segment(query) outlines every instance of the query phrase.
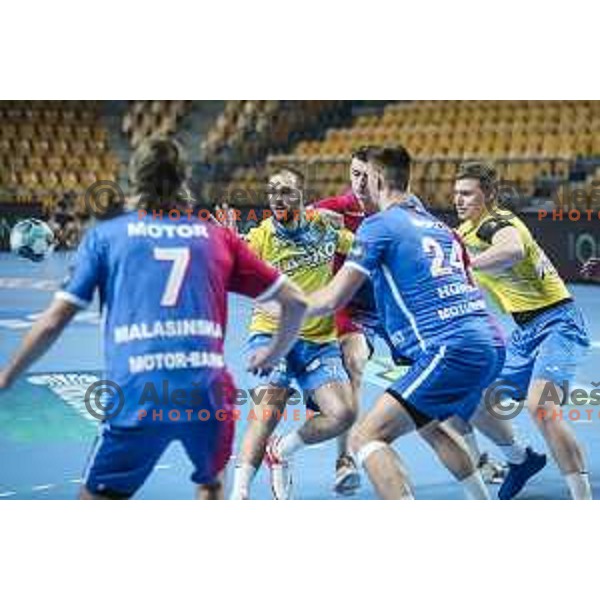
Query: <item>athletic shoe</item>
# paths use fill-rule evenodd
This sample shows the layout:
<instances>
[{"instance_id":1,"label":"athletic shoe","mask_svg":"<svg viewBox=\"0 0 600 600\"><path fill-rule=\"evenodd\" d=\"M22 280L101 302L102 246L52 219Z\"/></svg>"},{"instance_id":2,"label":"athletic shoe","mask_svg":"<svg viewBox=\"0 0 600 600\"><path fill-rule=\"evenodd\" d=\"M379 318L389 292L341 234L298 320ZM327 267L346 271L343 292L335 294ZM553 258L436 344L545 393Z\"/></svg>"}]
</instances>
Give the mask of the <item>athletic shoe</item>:
<instances>
[{"instance_id":1,"label":"athletic shoe","mask_svg":"<svg viewBox=\"0 0 600 600\"><path fill-rule=\"evenodd\" d=\"M501 484L508 473L509 468L507 464L504 464L490 457L488 453L482 453L479 461L478 468L480 471L483 479L486 484Z\"/></svg>"},{"instance_id":2,"label":"athletic shoe","mask_svg":"<svg viewBox=\"0 0 600 600\"><path fill-rule=\"evenodd\" d=\"M547 460L545 455L537 453L529 447L526 450L526 458L524 462L520 464L515 464L509 463L509 471L503 483L498 492L498 498L501 500L509 500L515 497L522 489L526 482L545 467Z\"/></svg>"},{"instance_id":3,"label":"athletic shoe","mask_svg":"<svg viewBox=\"0 0 600 600\"><path fill-rule=\"evenodd\" d=\"M348 455L343 455L336 460L336 471L334 489L335 493L342 495L351 495L355 493L360 486L360 475L354 459Z\"/></svg>"},{"instance_id":4,"label":"athletic shoe","mask_svg":"<svg viewBox=\"0 0 600 600\"><path fill-rule=\"evenodd\" d=\"M280 457L277 448L281 440L280 437L274 436L269 439L266 447L265 460L266 464L270 471L271 487L273 495L276 500L290 500L292 497L292 484L291 467L289 461Z\"/></svg>"}]
</instances>

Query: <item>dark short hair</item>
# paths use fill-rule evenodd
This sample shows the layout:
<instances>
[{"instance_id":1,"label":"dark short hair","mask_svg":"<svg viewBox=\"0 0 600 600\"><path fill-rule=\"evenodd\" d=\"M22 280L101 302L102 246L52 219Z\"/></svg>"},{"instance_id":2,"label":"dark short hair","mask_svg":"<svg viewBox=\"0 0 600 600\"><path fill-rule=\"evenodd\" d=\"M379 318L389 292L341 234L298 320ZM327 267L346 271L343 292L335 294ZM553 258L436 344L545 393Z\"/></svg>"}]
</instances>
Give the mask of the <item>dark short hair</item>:
<instances>
[{"instance_id":1,"label":"dark short hair","mask_svg":"<svg viewBox=\"0 0 600 600\"><path fill-rule=\"evenodd\" d=\"M367 160L376 164L384 169L387 182L394 189L402 191L406 191L410 180L411 164L411 156L407 149L402 146L394 147L369 147L367 151Z\"/></svg>"},{"instance_id":2,"label":"dark short hair","mask_svg":"<svg viewBox=\"0 0 600 600\"><path fill-rule=\"evenodd\" d=\"M367 162L368 158L369 152L375 148L374 146L364 145L359 147L352 151L351 158L356 159L362 162Z\"/></svg>"},{"instance_id":3,"label":"dark short hair","mask_svg":"<svg viewBox=\"0 0 600 600\"><path fill-rule=\"evenodd\" d=\"M492 164L481 161L468 161L459 165L456 176L456 180L469 179L474 179L478 181L483 192L486 196L490 196L496 191L497 185L497 174L496 170Z\"/></svg>"},{"instance_id":4,"label":"dark short hair","mask_svg":"<svg viewBox=\"0 0 600 600\"><path fill-rule=\"evenodd\" d=\"M151 208L165 208L173 207L181 202L179 196L185 184L188 172L188 168L184 153L178 142L171 138L163 136L156 136L143 141L134 153L130 162L130 177L133 189L136 193L141 195L140 203Z\"/></svg>"}]
</instances>

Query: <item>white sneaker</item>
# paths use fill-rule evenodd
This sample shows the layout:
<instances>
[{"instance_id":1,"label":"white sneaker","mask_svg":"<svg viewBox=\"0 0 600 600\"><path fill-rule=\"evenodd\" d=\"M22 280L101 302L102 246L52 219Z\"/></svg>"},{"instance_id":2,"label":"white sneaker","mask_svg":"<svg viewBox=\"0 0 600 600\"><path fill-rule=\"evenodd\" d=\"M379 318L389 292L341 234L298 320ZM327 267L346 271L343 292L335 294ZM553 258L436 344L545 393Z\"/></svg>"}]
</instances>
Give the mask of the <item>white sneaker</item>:
<instances>
[{"instance_id":1,"label":"white sneaker","mask_svg":"<svg viewBox=\"0 0 600 600\"><path fill-rule=\"evenodd\" d=\"M503 464L496 460L490 457L487 453L483 453L480 457L478 467L481 473L483 479L486 484L502 484L508 472L508 465Z\"/></svg>"},{"instance_id":2,"label":"white sneaker","mask_svg":"<svg viewBox=\"0 0 600 600\"><path fill-rule=\"evenodd\" d=\"M347 454L338 458L336 462L336 472L334 486L334 492L338 494L347 496L352 495L360 488L361 481L359 471L353 458Z\"/></svg>"},{"instance_id":3,"label":"white sneaker","mask_svg":"<svg viewBox=\"0 0 600 600\"><path fill-rule=\"evenodd\" d=\"M289 461L280 457L277 448L280 442L281 438L275 436L270 438L267 444L265 456L265 461L270 471L271 486L273 495L276 500L288 500L292 499L292 483L291 466Z\"/></svg>"}]
</instances>

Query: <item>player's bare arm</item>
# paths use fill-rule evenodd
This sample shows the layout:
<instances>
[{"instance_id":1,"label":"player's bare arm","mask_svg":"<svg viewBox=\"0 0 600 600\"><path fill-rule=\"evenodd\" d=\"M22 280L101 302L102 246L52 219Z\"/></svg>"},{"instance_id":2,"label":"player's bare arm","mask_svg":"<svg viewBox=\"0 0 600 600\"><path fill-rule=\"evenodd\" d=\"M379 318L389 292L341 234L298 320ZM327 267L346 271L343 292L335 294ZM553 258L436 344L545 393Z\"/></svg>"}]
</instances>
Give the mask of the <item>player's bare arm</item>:
<instances>
[{"instance_id":1,"label":"player's bare arm","mask_svg":"<svg viewBox=\"0 0 600 600\"><path fill-rule=\"evenodd\" d=\"M344 218L343 214L338 213L332 210L323 208L316 208L319 215L323 220L325 222L336 228L340 229L344 227Z\"/></svg>"},{"instance_id":2,"label":"player's bare arm","mask_svg":"<svg viewBox=\"0 0 600 600\"><path fill-rule=\"evenodd\" d=\"M525 249L518 231L515 227L504 227L494 234L491 247L476 256L471 257L472 267L481 270L495 270L509 268L522 260L525 256Z\"/></svg>"},{"instance_id":3,"label":"player's bare arm","mask_svg":"<svg viewBox=\"0 0 600 600\"><path fill-rule=\"evenodd\" d=\"M366 274L349 265L345 265L327 286L315 292L309 296L309 301L310 305L306 316L309 317L321 316L331 314L348 303L364 283L367 278Z\"/></svg>"},{"instance_id":4,"label":"player's bare arm","mask_svg":"<svg viewBox=\"0 0 600 600\"><path fill-rule=\"evenodd\" d=\"M20 374L24 372L30 365L47 352L60 335L79 309L75 305L57 297L48 308L36 322L25 336L19 348L15 353L7 366L0 371L0 389L7 389Z\"/></svg>"}]
</instances>

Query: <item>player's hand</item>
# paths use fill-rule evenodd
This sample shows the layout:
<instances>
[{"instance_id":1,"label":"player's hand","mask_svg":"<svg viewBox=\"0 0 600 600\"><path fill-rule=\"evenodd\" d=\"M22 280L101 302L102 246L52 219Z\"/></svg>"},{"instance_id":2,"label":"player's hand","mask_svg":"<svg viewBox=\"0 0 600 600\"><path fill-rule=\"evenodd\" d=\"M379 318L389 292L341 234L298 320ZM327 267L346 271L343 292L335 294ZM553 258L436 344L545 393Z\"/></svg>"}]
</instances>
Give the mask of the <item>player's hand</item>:
<instances>
[{"instance_id":1,"label":"player's hand","mask_svg":"<svg viewBox=\"0 0 600 600\"><path fill-rule=\"evenodd\" d=\"M239 233L239 228L235 213L226 203L220 204L222 205L216 204L215 209L221 216L221 218L217 219L211 213L210 218L213 223L219 226L230 230L235 233Z\"/></svg>"},{"instance_id":2,"label":"player's hand","mask_svg":"<svg viewBox=\"0 0 600 600\"><path fill-rule=\"evenodd\" d=\"M582 266L581 273L584 277L592 279L600 279L600 258L591 258Z\"/></svg>"},{"instance_id":3,"label":"player's hand","mask_svg":"<svg viewBox=\"0 0 600 600\"><path fill-rule=\"evenodd\" d=\"M278 361L272 354L269 348L262 347L264 348L258 348L250 357L248 367L248 371L255 375L262 376L268 375L276 368Z\"/></svg>"},{"instance_id":4,"label":"player's hand","mask_svg":"<svg viewBox=\"0 0 600 600\"><path fill-rule=\"evenodd\" d=\"M331 226L336 229L340 229L344 227L344 217L340 214L330 210L321 208L316 210L320 218L327 224Z\"/></svg>"}]
</instances>

